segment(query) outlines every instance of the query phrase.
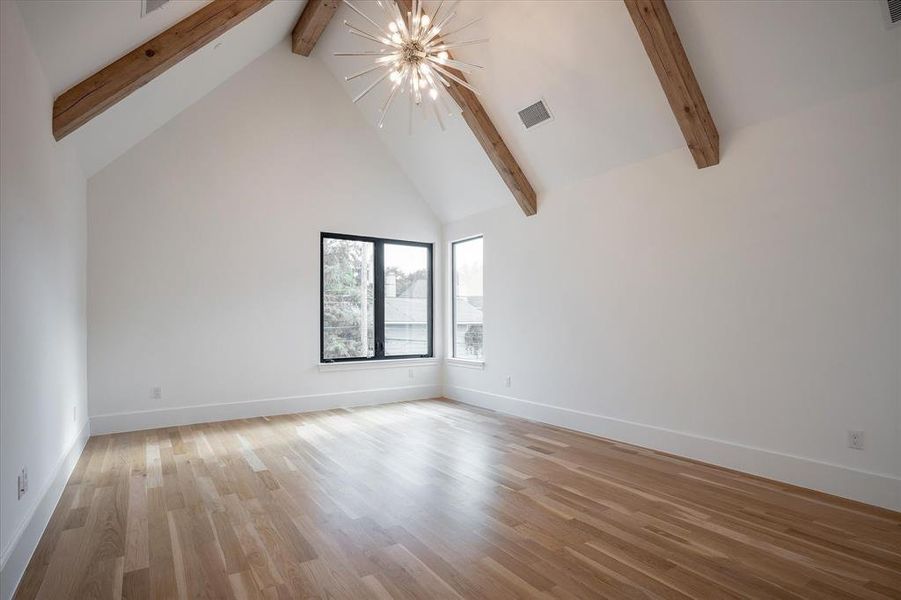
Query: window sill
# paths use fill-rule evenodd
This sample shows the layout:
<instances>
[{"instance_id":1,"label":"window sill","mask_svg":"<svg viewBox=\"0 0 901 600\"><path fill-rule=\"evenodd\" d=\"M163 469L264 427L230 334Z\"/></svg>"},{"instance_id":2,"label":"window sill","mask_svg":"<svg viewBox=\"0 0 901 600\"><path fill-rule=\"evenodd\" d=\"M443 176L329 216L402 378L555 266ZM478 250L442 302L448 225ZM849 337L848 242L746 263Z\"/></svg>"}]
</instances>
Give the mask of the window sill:
<instances>
[{"instance_id":1,"label":"window sill","mask_svg":"<svg viewBox=\"0 0 901 600\"><path fill-rule=\"evenodd\" d=\"M482 370L486 367L484 361L464 359L454 358L446 358L446 363L451 366Z\"/></svg>"},{"instance_id":2,"label":"window sill","mask_svg":"<svg viewBox=\"0 0 901 600\"><path fill-rule=\"evenodd\" d=\"M413 358L409 359L393 359L362 361L356 361L325 363L318 363L319 372L349 371L358 370L385 369L383 368L421 367L438 365L440 361L436 358Z\"/></svg>"}]
</instances>

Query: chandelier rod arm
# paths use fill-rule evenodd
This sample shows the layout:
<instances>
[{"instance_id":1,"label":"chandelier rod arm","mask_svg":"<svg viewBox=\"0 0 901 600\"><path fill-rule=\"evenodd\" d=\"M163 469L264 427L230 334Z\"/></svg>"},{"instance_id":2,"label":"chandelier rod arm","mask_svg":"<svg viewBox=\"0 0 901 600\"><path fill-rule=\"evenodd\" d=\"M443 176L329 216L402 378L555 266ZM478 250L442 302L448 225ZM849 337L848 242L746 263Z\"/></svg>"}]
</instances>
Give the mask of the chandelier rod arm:
<instances>
[{"instance_id":1,"label":"chandelier rod arm","mask_svg":"<svg viewBox=\"0 0 901 600\"><path fill-rule=\"evenodd\" d=\"M384 34L385 36L390 38L390 34L383 29L382 26L377 23L367 15L363 11L357 7L349 0L344 0L344 3L348 6L355 12L362 17L371 24Z\"/></svg>"},{"instance_id":2,"label":"chandelier rod arm","mask_svg":"<svg viewBox=\"0 0 901 600\"><path fill-rule=\"evenodd\" d=\"M390 68L380 77L371 84L362 92L358 96L354 98L353 102L356 103L365 96L380 83L387 78L391 71Z\"/></svg>"},{"instance_id":3,"label":"chandelier rod arm","mask_svg":"<svg viewBox=\"0 0 901 600\"><path fill-rule=\"evenodd\" d=\"M381 69L391 68L392 65L388 64L377 64L347 76L344 77L345 81L349 81L356 78L376 70Z\"/></svg>"},{"instance_id":4,"label":"chandelier rod arm","mask_svg":"<svg viewBox=\"0 0 901 600\"><path fill-rule=\"evenodd\" d=\"M464 46L479 44L488 42L490 38L483 38L479 39L456 42L446 43L436 46L430 47L430 51L441 51L448 50Z\"/></svg>"},{"instance_id":5,"label":"chandelier rod arm","mask_svg":"<svg viewBox=\"0 0 901 600\"><path fill-rule=\"evenodd\" d=\"M449 78L473 92L475 94L480 96L479 92L463 79L459 78L451 73L447 70L442 67L435 59L429 58L429 61L433 63L432 67L445 75Z\"/></svg>"},{"instance_id":6,"label":"chandelier rod arm","mask_svg":"<svg viewBox=\"0 0 901 600\"><path fill-rule=\"evenodd\" d=\"M396 48L400 47L393 43L385 43L385 41L381 40L355 28L345 21L345 25L348 25L348 32L368 40L379 44L385 46L390 46Z\"/></svg>"},{"instance_id":7,"label":"chandelier rod arm","mask_svg":"<svg viewBox=\"0 0 901 600\"><path fill-rule=\"evenodd\" d=\"M455 30L442 34L443 38L454 35L464 30L472 25L481 21L483 17L477 17L464 25L460 27Z\"/></svg>"}]
</instances>

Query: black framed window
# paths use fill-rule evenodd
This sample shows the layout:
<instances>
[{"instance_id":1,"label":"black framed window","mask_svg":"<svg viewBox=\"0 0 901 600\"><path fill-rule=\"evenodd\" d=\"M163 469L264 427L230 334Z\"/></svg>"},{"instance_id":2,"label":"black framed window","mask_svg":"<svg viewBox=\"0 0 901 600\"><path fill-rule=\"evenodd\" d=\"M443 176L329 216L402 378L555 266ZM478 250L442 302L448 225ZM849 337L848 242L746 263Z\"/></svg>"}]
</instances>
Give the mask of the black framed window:
<instances>
[{"instance_id":1,"label":"black framed window","mask_svg":"<svg viewBox=\"0 0 901 600\"><path fill-rule=\"evenodd\" d=\"M341 234L321 233L321 269L320 360L326 362L429 357L433 356L433 305L432 244Z\"/></svg>"},{"instance_id":2,"label":"black framed window","mask_svg":"<svg viewBox=\"0 0 901 600\"><path fill-rule=\"evenodd\" d=\"M483 238L479 236L453 242L451 246L452 280L452 354L455 359L483 360Z\"/></svg>"}]
</instances>

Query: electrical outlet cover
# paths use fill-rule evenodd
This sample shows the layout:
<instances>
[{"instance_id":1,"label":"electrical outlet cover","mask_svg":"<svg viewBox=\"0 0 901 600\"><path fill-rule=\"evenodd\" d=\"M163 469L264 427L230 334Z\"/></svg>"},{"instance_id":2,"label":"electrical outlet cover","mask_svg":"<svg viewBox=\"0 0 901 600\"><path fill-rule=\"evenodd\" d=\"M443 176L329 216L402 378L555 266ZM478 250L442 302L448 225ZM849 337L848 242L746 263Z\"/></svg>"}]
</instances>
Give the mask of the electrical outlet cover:
<instances>
[{"instance_id":1,"label":"electrical outlet cover","mask_svg":"<svg viewBox=\"0 0 901 600\"><path fill-rule=\"evenodd\" d=\"M23 467L18 477L17 483L18 489L18 499L21 499L28 489L27 470Z\"/></svg>"}]
</instances>

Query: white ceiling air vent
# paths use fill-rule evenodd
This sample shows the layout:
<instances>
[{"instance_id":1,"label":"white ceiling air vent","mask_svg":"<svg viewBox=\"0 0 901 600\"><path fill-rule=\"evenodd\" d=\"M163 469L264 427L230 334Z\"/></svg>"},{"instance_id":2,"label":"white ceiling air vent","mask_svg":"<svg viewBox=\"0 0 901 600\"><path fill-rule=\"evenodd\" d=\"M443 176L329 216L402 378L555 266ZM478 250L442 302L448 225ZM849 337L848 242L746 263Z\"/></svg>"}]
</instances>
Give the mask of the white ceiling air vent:
<instances>
[{"instance_id":1,"label":"white ceiling air vent","mask_svg":"<svg viewBox=\"0 0 901 600\"><path fill-rule=\"evenodd\" d=\"M142 0L141 4L142 8L141 16L143 17L154 11L163 7L171 0Z\"/></svg>"},{"instance_id":2,"label":"white ceiling air vent","mask_svg":"<svg viewBox=\"0 0 901 600\"><path fill-rule=\"evenodd\" d=\"M883 5L883 11L885 15L887 29L889 27L896 27L901 25L901 0L881 0L881 4Z\"/></svg>"},{"instance_id":3,"label":"white ceiling air vent","mask_svg":"<svg viewBox=\"0 0 901 600\"><path fill-rule=\"evenodd\" d=\"M518 114L525 128L530 129L542 123L552 120L553 117L548 109L546 103L542 100L539 101L519 111Z\"/></svg>"}]
</instances>

